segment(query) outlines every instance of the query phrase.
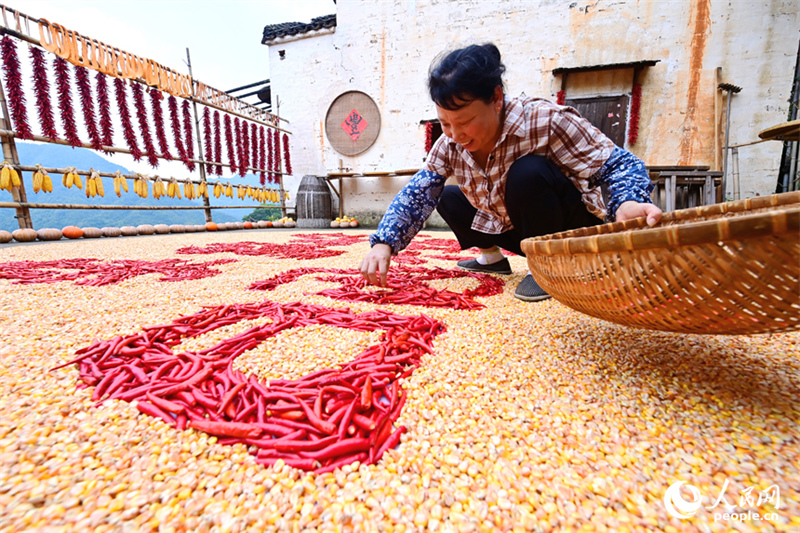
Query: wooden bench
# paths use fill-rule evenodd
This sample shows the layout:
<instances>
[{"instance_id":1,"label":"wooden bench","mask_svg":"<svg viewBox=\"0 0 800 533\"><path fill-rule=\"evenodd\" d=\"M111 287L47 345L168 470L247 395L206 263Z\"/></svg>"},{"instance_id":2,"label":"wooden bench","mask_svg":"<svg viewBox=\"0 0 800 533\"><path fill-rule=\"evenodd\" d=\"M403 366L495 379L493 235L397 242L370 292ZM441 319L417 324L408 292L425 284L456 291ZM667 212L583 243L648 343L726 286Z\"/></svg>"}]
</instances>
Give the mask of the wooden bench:
<instances>
[{"instance_id":1,"label":"wooden bench","mask_svg":"<svg viewBox=\"0 0 800 533\"><path fill-rule=\"evenodd\" d=\"M722 180L722 171L709 171L707 167L647 167L652 181L655 186L652 195L653 202L666 212L680 209L715 204L718 200L717 192Z\"/></svg>"},{"instance_id":2,"label":"wooden bench","mask_svg":"<svg viewBox=\"0 0 800 533\"><path fill-rule=\"evenodd\" d=\"M343 178L367 178L382 177L405 176L413 175L420 169L403 169L403 170L380 172L329 172L324 178L337 196L339 200L339 217L343 217L344 213L342 190L342 182ZM333 185L333 180L338 180L338 189Z\"/></svg>"}]
</instances>

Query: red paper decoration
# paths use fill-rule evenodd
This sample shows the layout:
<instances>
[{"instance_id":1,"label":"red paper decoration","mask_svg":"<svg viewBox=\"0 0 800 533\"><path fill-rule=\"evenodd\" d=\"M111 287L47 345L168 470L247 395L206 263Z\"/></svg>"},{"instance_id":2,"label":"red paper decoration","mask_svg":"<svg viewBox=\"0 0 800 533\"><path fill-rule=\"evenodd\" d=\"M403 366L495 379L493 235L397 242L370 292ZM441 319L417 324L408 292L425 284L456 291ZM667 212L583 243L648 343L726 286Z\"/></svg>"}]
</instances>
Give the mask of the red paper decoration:
<instances>
[{"instance_id":1,"label":"red paper decoration","mask_svg":"<svg viewBox=\"0 0 800 533\"><path fill-rule=\"evenodd\" d=\"M68 63L63 58L56 58L54 63L57 86L57 92L61 117L65 131L66 139L72 147L78 147L82 146L82 142L78 136L77 131L77 127L75 121L70 89L70 75Z\"/></svg>"},{"instance_id":2,"label":"red paper decoration","mask_svg":"<svg viewBox=\"0 0 800 533\"><path fill-rule=\"evenodd\" d=\"M19 60L17 55L16 42L6 34L0 41L0 50L2 53L3 65L3 69L5 73L5 80L11 117L13 121L16 133L16 137L20 139L32 139L33 135L30 127L27 121L27 115L25 99Z\"/></svg>"},{"instance_id":3,"label":"red paper decoration","mask_svg":"<svg viewBox=\"0 0 800 533\"><path fill-rule=\"evenodd\" d=\"M630 118L628 132L628 145L634 145L638 139L638 134L640 114L641 95L642 85L636 82L633 87L632 93Z\"/></svg>"},{"instance_id":4,"label":"red paper decoration","mask_svg":"<svg viewBox=\"0 0 800 533\"><path fill-rule=\"evenodd\" d=\"M427 122L425 126L425 150L427 154L432 149L433 141L433 122Z\"/></svg>"},{"instance_id":5,"label":"red paper decoration","mask_svg":"<svg viewBox=\"0 0 800 533\"><path fill-rule=\"evenodd\" d=\"M114 81L116 99L121 121L123 128L123 135L128 146L135 161L139 161L142 157L142 153L138 146L136 135L133 131L130 114L127 102L126 89L126 83L120 78L116 78Z\"/></svg>"},{"instance_id":6,"label":"red paper decoration","mask_svg":"<svg viewBox=\"0 0 800 533\"><path fill-rule=\"evenodd\" d=\"M47 137L53 140L58 139L50 95L49 79L47 75L46 60L44 56L44 52L38 47L30 47L30 53L32 61L34 94L36 98L36 105L40 123L42 128L43 136Z\"/></svg>"}]
</instances>

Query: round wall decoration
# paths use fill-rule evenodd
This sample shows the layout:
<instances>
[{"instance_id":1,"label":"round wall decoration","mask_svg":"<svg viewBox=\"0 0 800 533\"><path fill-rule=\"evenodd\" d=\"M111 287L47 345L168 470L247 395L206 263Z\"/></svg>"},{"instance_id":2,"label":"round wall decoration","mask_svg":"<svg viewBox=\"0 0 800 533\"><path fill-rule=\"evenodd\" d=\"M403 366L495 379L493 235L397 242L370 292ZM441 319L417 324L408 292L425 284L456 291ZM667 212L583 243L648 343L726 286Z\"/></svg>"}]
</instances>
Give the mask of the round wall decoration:
<instances>
[{"instance_id":1,"label":"round wall decoration","mask_svg":"<svg viewBox=\"0 0 800 533\"><path fill-rule=\"evenodd\" d=\"M358 91L347 91L337 97L329 107L326 117L325 125L327 137L331 144L339 153L350 156L359 154L367 150L376 140L380 131L381 123L379 110L373 99L365 93Z\"/></svg>"}]
</instances>

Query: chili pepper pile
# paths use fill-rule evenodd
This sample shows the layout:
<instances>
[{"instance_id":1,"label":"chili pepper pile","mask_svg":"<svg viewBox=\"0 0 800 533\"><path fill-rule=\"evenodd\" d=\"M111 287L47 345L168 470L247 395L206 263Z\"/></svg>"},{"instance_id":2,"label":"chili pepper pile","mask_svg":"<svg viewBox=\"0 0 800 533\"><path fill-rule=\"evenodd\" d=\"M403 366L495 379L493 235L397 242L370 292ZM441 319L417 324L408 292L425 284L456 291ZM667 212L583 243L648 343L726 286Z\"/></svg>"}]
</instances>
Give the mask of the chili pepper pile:
<instances>
[{"instance_id":1,"label":"chili pepper pile","mask_svg":"<svg viewBox=\"0 0 800 533\"><path fill-rule=\"evenodd\" d=\"M137 260L119 260L108 263L95 259L76 258L51 261L24 261L0 263L0 279L15 280L19 284L55 283L65 281L74 281L77 285L96 286L114 285L138 276L150 274L163 274L159 281L163 282L182 281L212 277L221 273L212 266L236 262L232 259L221 259L200 263L193 263L176 259L168 259L152 262Z\"/></svg>"},{"instance_id":2,"label":"chili pepper pile","mask_svg":"<svg viewBox=\"0 0 800 533\"><path fill-rule=\"evenodd\" d=\"M329 250L311 245L299 244L287 244L279 245L271 243L258 243L247 241L233 243L216 243L203 246L187 246L175 251L179 254L211 254L228 252L248 256L266 256L296 259L315 259L338 256L346 252L342 250Z\"/></svg>"},{"instance_id":3,"label":"chili pepper pile","mask_svg":"<svg viewBox=\"0 0 800 533\"><path fill-rule=\"evenodd\" d=\"M319 281L340 282L341 287L334 289L327 289L314 294L339 300L365 302L377 304L413 305L468 310L483 309L484 305L472 298L490 296L501 293L505 281L486 274L439 268L428 269L403 267L399 266L389 272L386 290L367 286L367 281L358 273L351 270L316 268L302 268L286 271L267 280L253 283L248 289L270 291L282 284L291 283L305 275L319 273L330 273L335 275L318 277ZM459 278L473 278L480 281L480 285L461 294L446 290L437 290L426 285L424 281Z\"/></svg>"},{"instance_id":4,"label":"chili pepper pile","mask_svg":"<svg viewBox=\"0 0 800 533\"><path fill-rule=\"evenodd\" d=\"M349 235L342 233L309 233L305 234L299 234L294 236L291 242L298 243L311 243L318 247L339 246L347 246L368 241L368 237L361 235Z\"/></svg>"},{"instance_id":5,"label":"chili pepper pile","mask_svg":"<svg viewBox=\"0 0 800 533\"><path fill-rule=\"evenodd\" d=\"M406 391L400 388L398 380L411 375L425 354L432 354L432 339L444 330L444 324L423 315L409 317L378 311L358 315L348 311L298 303L283 304L268 302L212 307L169 324L145 328L141 333L100 341L75 352L78 357L51 370L77 363L83 384L95 387L91 399L100 402L110 399L134 402L141 413L160 418L181 430L190 427L219 437L222 444L245 443L261 464L270 465L279 460L299 469L327 472L355 461L374 465L386 450L397 445L405 427L392 428L405 403ZM240 355L282 331L316 323L364 331L385 330L379 345L371 346L342 367L318 370L297 380L273 380L267 383L232 369L232 362ZM203 351L174 354L172 348L187 338L192 338L232 323L266 317L272 322L248 330Z\"/></svg>"}]
</instances>

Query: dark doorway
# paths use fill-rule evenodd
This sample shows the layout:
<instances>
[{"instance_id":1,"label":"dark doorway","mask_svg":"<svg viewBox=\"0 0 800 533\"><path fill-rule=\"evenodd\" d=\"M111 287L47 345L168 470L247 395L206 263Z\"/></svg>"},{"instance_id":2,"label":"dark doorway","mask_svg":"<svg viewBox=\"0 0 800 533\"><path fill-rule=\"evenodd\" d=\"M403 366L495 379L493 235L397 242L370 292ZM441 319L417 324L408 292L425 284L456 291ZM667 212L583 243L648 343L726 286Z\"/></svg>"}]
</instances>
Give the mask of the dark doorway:
<instances>
[{"instance_id":1,"label":"dark doorway","mask_svg":"<svg viewBox=\"0 0 800 533\"><path fill-rule=\"evenodd\" d=\"M626 139L627 115L629 95L589 98L579 99L566 99L566 105L576 108L579 113L613 141L617 146L624 147Z\"/></svg>"}]
</instances>

